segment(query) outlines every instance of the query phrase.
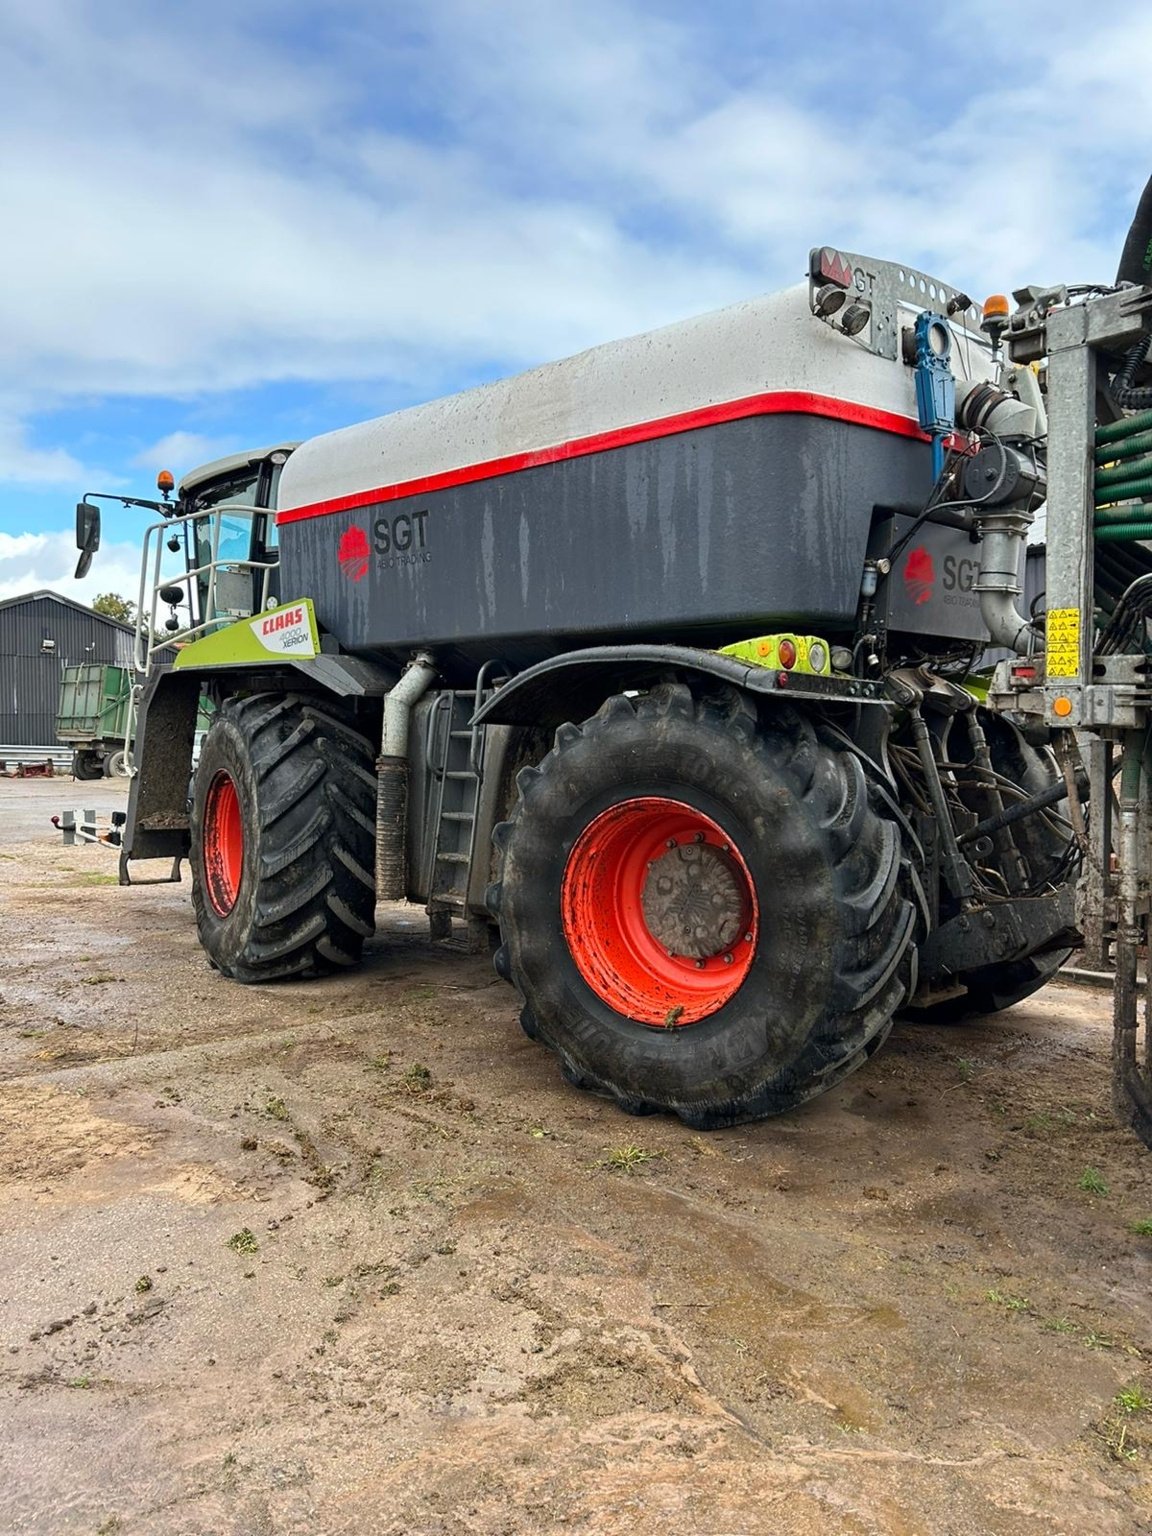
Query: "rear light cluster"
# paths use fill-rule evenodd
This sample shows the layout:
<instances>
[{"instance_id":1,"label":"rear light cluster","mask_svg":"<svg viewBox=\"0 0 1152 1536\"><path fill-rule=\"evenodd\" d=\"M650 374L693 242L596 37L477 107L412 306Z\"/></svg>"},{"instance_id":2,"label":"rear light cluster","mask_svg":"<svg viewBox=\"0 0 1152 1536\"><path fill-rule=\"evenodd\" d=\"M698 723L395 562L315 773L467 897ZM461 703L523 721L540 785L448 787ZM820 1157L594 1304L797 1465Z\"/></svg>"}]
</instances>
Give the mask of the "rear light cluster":
<instances>
[{"instance_id":1,"label":"rear light cluster","mask_svg":"<svg viewBox=\"0 0 1152 1536\"><path fill-rule=\"evenodd\" d=\"M829 645L826 641L818 637L786 633L760 636L724 647L719 653L751 664L776 670L783 676L793 672L827 676L831 673Z\"/></svg>"}]
</instances>

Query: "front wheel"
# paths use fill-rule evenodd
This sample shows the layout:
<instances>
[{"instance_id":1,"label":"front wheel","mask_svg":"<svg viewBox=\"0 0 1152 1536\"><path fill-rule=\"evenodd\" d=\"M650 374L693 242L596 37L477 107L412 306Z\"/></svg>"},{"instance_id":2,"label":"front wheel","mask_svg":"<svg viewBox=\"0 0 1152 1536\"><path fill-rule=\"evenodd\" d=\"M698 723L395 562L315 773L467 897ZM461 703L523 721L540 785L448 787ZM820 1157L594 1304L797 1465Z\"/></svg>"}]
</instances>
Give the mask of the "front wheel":
<instances>
[{"instance_id":1,"label":"front wheel","mask_svg":"<svg viewBox=\"0 0 1152 1536\"><path fill-rule=\"evenodd\" d=\"M763 728L744 699L701 700L682 685L670 685L639 699L617 696L581 727L563 726L542 765L520 774L518 806L496 836L504 854L500 880L492 895L503 937L497 965L521 990L524 1028L556 1053L569 1080L613 1096L627 1111L671 1111L693 1127L712 1128L779 1114L824 1090L862 1063L884 1039L911 981L913 913L902 886L899 832L872 801L859 759L822 741L812 720L781 705Z\"/></svg>"},{"instance_id":2,"label":"front wheel","mask_svg":"<svg viewBox=\"0 0 1152 1536\"><path fill-rule=\"evenodd\" d=\"M374 931L374 789L372 746L332 704L300 697L265 694L227 700L219 710L204 741L192 788L191 891L200 940L213 964L224 974L243 983L321 974L359 961L363 940Z\"/></svg>"}]
</instances>

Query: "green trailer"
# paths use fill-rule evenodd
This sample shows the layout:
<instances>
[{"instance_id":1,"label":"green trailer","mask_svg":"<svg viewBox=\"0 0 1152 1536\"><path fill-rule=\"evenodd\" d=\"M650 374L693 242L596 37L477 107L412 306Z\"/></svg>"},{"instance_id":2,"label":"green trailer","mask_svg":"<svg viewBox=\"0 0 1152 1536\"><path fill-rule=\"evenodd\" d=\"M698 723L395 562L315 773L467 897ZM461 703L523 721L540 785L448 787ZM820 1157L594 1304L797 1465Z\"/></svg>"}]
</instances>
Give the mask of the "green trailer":
<instances>
[{"instance_id":1,"label":"green trailer","mask_svg":"<svg viewBox=\"0 0 1152 1536\"><path fill-rule=\"evenodd\" d=\"M83 780L127 775L131 770L128 749L132 700L132 673L128 668L98 663L65 666L63 670L57 717L57 739L73 747L73 774Z\"/></svg>"}]
</instances>

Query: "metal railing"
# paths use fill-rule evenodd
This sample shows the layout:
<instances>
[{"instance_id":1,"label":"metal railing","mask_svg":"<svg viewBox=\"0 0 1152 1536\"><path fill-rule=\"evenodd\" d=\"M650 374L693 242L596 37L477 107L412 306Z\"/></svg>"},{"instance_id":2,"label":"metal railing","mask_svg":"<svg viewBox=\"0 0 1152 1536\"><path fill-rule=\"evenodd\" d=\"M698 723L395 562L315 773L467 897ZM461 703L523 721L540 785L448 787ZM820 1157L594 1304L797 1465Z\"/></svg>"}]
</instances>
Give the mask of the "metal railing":
<instances>
[{"instance_id":1,"label":"metal railing","mask_svg":"<svg viewBox=\"0 0 1152 1536\"><path fill-rule=\"evenodd\" d=\"M71 767L73 756L73 748L56 742L50 745L38 746L0 744L0 762L10 766L40 763L51 760L56 768L67 769Z\"/></svg>"},{"instance_id":2,"label":"metal railing","mask_svg":"<svg viewBox=\"0 0 1152 1536\"><path fill-rule=\"evenodd\" d=\"M150 525L145 531L134 641L134 663L137 673L149 676L156 653L170 646L186 643L264 609L268 603L271 574L278 568L278 558L259 561L219 554L224 518L251 522L258 516L272 516L268 509L237 503L225 503L207 510L178 516ZM185 586L190 623L185 626L159 636L160 609L171 607L159 596L162 586ZM165 550L175 536L185 551L196 550L199 564L188 564L180 575L167 581L160 575ZM245 604L220 602L222 592L237 580L242 580L249 595L255 594L259 600ZM202 549L208 558L198 559Z\"/></svg>"}]
</instances>

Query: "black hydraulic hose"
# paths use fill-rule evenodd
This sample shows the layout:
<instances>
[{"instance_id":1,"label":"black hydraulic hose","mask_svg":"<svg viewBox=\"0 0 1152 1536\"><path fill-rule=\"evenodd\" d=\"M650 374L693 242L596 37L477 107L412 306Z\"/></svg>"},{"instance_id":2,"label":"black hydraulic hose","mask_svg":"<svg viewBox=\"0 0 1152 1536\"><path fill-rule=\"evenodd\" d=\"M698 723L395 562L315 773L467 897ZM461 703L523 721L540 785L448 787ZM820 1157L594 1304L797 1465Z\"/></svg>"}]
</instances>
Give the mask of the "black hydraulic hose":
<instances>
[{"instance_id":1,"label":"black hydraulic hose","mask_svg":"<svg viewBox=\"0 0 1152 1536\"><path fill-rule=\"evenodd\" d=\"M1031 797L979 822L961 833L956 841L960 846L1012 825L1066 798L1068 794L1068 787L1063 777ZM1087 796L1089 783L1087 776L1081 774L1075 778L1075 787L1082 801Z\"/></svg>"},{"instance_id":2,"label":"black hydraulic hose","mask_svg":"<svg viewBox=\"0 0 1152 1536\"><path fill-rule=\"evenodd\" d=\"M1152 282L1152 177L1150 177L1141 196L1125 241L1117 271L1116 282L1143 286Z\"/></svg>"},{"instance_id":3,"label":"black hydraulic hose","mask_svg":"<svg viewBox=\"0 0 1152 1536\"><path fill-rule=\"evenodd\" d=\"M1121 368L1112 381L1112 396L1122 409L1137 409L1152 406L1152 387L1132 387L1135 375L1146 359L1152 340L1152 336L1145 335L1138 340L1129 351Z\"/></svg>"}]
</instances>

